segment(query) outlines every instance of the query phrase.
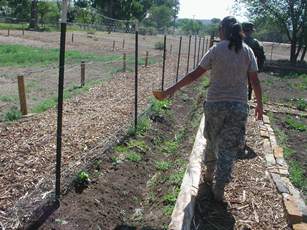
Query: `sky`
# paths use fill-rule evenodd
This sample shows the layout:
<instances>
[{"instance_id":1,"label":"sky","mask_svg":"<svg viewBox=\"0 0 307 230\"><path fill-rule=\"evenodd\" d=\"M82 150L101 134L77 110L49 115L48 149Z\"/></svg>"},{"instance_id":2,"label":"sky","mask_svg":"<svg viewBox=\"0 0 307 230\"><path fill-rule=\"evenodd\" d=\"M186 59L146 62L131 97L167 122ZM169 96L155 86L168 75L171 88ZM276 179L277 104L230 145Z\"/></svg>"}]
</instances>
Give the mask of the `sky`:
<instances>
[{"instance_id":1,"label":"sky","mask_svg":"<svg viewBox=\"0 0 307 230\"><path fill-rule=\"evenodd\" d=\"M233 15L233 11L232 9L234 5L234 0L180 0L180 5L179 18L185 18L206 19L219 18L221 19L226 16L231 15ZM236 17L239 21L243 21L247 19L248 18L244 17L244 13L241 14L243 15L236 15Z\"/></svg>"}]
</instances>

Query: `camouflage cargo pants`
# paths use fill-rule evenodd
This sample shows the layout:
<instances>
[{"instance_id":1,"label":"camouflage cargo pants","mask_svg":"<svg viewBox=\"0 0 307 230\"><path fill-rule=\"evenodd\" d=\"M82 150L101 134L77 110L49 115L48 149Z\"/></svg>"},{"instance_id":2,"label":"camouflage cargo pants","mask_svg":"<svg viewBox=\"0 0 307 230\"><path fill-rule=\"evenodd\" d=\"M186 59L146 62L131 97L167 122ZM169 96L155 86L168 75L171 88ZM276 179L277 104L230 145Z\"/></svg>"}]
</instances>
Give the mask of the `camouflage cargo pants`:
<instances>
[{"instance_id":1,"label":"camouflage cargo pants","mask_svg":"<svg viewBox=\"0 0 307 230\"><path fill-rule=\"evenodd\" d=\"M207 143L204 155L204 162L207 168L214 170L215 168L215 182L222 186L230 181L232 168L238 152L244 142L245 136L245 129L248 113L248 105L240 102L207 102L204 107L205 119L204 137L207 139Z\"/></svg>"}]
</instances>

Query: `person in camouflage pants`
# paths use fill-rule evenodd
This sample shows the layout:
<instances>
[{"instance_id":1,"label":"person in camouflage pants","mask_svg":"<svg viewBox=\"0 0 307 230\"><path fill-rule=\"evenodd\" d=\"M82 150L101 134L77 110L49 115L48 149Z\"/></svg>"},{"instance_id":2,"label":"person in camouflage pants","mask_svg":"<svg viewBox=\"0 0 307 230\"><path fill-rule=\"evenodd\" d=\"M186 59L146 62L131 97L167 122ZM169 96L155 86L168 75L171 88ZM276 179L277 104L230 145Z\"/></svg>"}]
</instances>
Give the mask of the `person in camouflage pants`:
<instances>
[{"instance_id":1,"label":"person in camouflage pants","mask_svg":"<svg viewBox=\"0 0 307 230\"><path fill-rule=\"evenodd\" d=\"M248 105L236 102L220 102L212 103L208 102L204 104L205 121L204 136L207 141L204 157L204 163L207 167L207 171L205 175L207 181L212 180L212 174L215 169L215 176L216 182L220 187L224 187L225 184L229 182L234 161L236 160L237 154L240 149L241 140L244 139L246 125L248 114Z\"/></svg>"},{"instance_id":2,"label":"person in camouflage pants","mask_svg":"<svg viewBox=\"0 0 307 230\"><path fill-rule=\"evenodd\" d=\"M248 114L247 91L247 83L249 78L254 90L257 104L255 110L256 117L261 120L263 112L262 104L260 83L257 74L258 69L255 56L251 48L243 42L243 32L241 26L234 17L228 16L223 19L220 24L219 30L221 41L217 44L211 47L203 57L196 69L189 73L173 86L164 91L154 91L154 96L160 100L164 99L172 95L182 87L187 85L200 78L207 70L211 70L210 75L210 82L204 107L205 119L204 135L207 140L207 143L204 155L204 161L206 168L203 180L212 185L212 190L215 200L219 201L223 201L224 197L224 187L230 181L232 168L245 135L245 128Z\"/></svg>"}]
</instances>

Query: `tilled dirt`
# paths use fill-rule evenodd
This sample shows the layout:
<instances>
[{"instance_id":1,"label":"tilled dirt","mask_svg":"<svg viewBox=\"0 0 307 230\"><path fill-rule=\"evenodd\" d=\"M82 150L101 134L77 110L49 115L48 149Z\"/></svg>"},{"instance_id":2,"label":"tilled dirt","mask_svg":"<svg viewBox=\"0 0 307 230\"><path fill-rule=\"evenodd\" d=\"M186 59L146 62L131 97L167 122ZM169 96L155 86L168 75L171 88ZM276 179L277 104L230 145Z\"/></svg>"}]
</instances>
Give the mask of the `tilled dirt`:
<instances>
[{"instance_id":1,"label":"tilled dirt","mask_svg":"<svg viewBox=\"0 0 307 230\"><path fill-rule=\"evenodd\" d=\"M287 221L284 212L281 195L279 195L272 180L266 170L266 163L262 146L262 138L260 137L259 128L253 117L254 111L251 111L248 121L247 128L247 145L250 152L242 159L238 159L235 165L232 176L232 180L227 186L225 190L225 201L228 203L222 204L214 202L212 198L211 187L205 183L201 184L195 207L195 216L193 222L193 229L253 229L288 229Z\"/></svg>"},{"instance_id":2,"label":"tilled dirt","mask_svg":"<svg viewBox=\"0 0 307 230\"><path fill-rule=\"evenodd\" d=\"M27 211L21 204L25 199L35 203L45 198L52 190L52 184L54 172L56 133L56 109L51 109L41 114L10 124L0 124L0 144L1 152L0 161L2 166L0 170L0 192L1 196L0 205L0 222L7 223L7 218L17 220ZM91 158L92 151L97 145L104 146L113 139L116 133L126 133L127 127L133 122L134 100L134 73L118 73L112 79L105 81L102 86L91 89L88 94L84 94L64 103L63 130L63 143L62 166L64 178L69 180L74 173ZM159 75L161 68L158 64L147 68L141 68L139 75L139 113L147 107L149 94L151 95L152 90L160 87L161 79ZM170 62L166 74L165 83L166 87L174 82L173 69L175 62ZM36 198L32 200L33 192ZM22 209L22 214L17 212Z\"/></svg>"}]
</instances>

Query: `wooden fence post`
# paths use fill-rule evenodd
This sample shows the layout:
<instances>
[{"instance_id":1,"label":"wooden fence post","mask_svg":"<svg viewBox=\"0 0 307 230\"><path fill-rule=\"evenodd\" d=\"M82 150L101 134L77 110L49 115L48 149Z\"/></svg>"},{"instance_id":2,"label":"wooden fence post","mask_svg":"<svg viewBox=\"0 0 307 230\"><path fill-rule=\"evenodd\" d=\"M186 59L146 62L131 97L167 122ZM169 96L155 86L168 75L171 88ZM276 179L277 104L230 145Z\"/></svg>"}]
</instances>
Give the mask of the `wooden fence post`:
<instances>
[{"instance_id":1,"label":"wooden fence post","mask_svg":"<svg viewBox=\"0 0 307 230\"><path fill-rule=\"evenodd\" d=\"M85 63L83 60L81 63L81 86L82 88L85 84Z\"/></svg>"},{"instance_id":2,"label":"wooden fence post","mask_svg":"<svg viewBox=\"0 0 307 230\"><path fill-rule=\"evenodd\" d=\"M8 28L7 36L10 36L10 29Z\"/></svg>"},{"instance_id":3,"label":"wooden fence post","mask_svg":"<svg viewBox=\"0 0 307 230\"><path fill-rule=\"evenodd\" d=\"M115 51L115 39L113 42L113 51Z\"/></svg>"},{"instance_id":4,"label":"wooden fence post","mask_svg":"<svg viewBox=\"0 0 307 230\"><path fill-rule=\"evenodd\" d=\"M125 46L125 39L123 39L122 47L124 50Z\"/></svg>"},{"instance_id":5,"label":"wooden fence post","mask_svg":"<svg viewBox=\"0 0 307 230\"><path fill-rule=\"evenodd\" d=\"M126 72L126 53L124 53L123 56L123 72Z\"/></svg>"},{"instance_id":6,"label":"wooden fence post","mask_svg":"<svg viewBox=\"0 0 307 230\"><path fill-rule=\"evenodd\" d=\"M19 76L17 77L18 79L18 88L20 104L20 108L22 115L27 115L27 109L26 96L25 91L24 76Z\"/></svg>"},{"instance_id":7,"label":"wooden fence post","mask_svg":"<svg viewBox=\"0 0 307 230\"><path fill-rule=\"evenodd\" d=\"M148 59L149 53L150 52L146 51L145 62L145 67L148 67Z\"/></svg>"},{"instance_id":8,"label":"wooden fence post","mask_svg":"<svg viewBox=\"0 0 307 230\"><path fill-rule=\"evenodd\" d=\"M24 37L24 24L22 22L22 34Z\"/></svg>"},{"instance_id":9,"label":"wooden fence post","mask_svg":"<svg viewBox=\"0 0 307 230\"><path fill-rule=\"evenodd\" d=\"M74 33L72 33L71 40L72 43L74 43Z\"/></svg>"},{"instance_id":10,"label":"wooden fence post","mask_svg":"<svg viewBox=\"0 0 307 230\"><path fill-rule=\"evenodd\" d=\"M172 44L170 44L170 56L172 53Z\"/></svg>"}]
</instances>

